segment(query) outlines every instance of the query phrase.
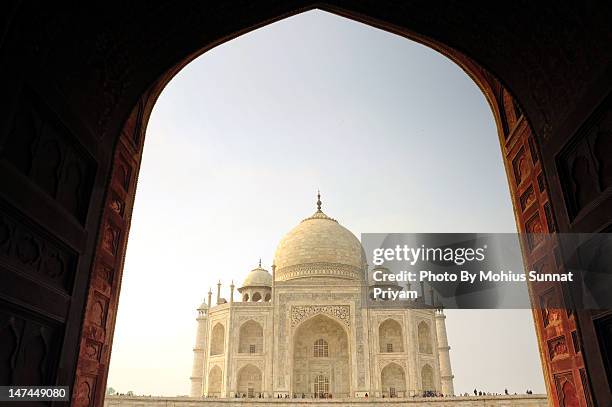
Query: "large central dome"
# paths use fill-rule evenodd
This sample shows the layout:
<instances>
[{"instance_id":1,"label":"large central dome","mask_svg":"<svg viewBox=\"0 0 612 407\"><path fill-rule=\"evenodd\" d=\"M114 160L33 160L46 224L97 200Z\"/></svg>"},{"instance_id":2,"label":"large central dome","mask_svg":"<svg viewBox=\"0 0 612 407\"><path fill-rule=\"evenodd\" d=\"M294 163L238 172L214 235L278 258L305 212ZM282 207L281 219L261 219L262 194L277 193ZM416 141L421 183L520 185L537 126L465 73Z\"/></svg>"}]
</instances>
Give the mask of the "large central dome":
<instances>
[{"instance_id":1,"label":"large central dome","mask_svg":"<svg viewBox=\"0 0 612 407\"><path fill-rule=\"evenodd\" d=\"M362 280L366 262L364 253L360 242L354 234L321 211L320 196L317 202L318 209L313 215L305 219L288 233L280 242L277 248L274 260L276 281L284 281L302 278L323 277L357 280Z\"/></svg>"}]
</instances>

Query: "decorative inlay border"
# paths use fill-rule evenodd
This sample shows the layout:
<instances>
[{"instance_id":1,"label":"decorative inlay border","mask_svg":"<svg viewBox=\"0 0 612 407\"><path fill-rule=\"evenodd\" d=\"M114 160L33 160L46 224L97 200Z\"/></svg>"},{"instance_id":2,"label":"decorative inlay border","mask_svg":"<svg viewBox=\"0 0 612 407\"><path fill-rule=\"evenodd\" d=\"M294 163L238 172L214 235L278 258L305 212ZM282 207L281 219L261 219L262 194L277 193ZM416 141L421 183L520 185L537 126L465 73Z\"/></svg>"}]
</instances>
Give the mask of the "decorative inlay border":
<instances>
[{"instance_id":1,"label":"decorative inlay border","mask_svg":"<svg viewBox=\"0 0 612 407\"><path fill-rule=\"evenodd\" d=\"M312 316L319 314L325 314L333 317L339 320L348 327L350 327L350 307L347 305L295 305L291 307L291 327L295 327L302 321Z\"/></svg>"},{"instance_id":2,"label":"decorative inlay border","mask_svg":"<svg viewBox=\"0 0 612 407\"><path fill-rule=\"evenodd\" d=\"M309 263L286 267L276 270L276 281L285 281L302 277L311 277L330 276L351 279L364 279L364 273L356 267L347 265L331 263Z\"/></svg>"}]
</instances>

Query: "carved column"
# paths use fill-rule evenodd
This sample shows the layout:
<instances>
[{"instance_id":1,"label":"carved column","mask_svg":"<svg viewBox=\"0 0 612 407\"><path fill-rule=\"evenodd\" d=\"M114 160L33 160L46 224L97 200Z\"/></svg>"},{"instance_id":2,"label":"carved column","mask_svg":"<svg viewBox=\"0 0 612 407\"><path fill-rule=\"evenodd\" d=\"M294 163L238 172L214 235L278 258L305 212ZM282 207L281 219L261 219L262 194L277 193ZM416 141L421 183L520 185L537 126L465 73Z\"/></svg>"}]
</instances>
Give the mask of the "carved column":
<instances>
[{"instance_id":1,"label":"carved column","mask_svg":"<svg viewBox=\"0 0 612 407\"><path fill-rule=\"evenodd\" d=\"M551 205L548 185L542 166L539 147L526 120L519 107L506 90L502 89L499 95L500 119L503 130L503 136L500 140L510 187L518 229L520 233L526 234L522 242L523 253L526 269L546 273L564 273L564 266L558 242L553 234L559 231ZM592 405L590 391L587 384L584 361L579 349L580 345L577 333L576 318L571 301L567 296L562 285L554 282L529 282L528 286L531 299L534 321L547 389L552 402L556 405L563 405L563 400L573 400L581 406L587 407Z\"/></svg>"},{"instance_id":2,"label":"carved column","mask_svg":"<svg viewBox=\"0 0 612 407\"><path fill-rule=\"evenodd\" d=\"M146 93L129 116L115 148L109 183L107 187L97 245L91 274L85 309L74 385L72 395L72 406L79 407L101 406L103 401L109 364L125 255L137 180L142 151L143 137L143 124L147 122L153 103Z\"/></svg>"}]
</instances>

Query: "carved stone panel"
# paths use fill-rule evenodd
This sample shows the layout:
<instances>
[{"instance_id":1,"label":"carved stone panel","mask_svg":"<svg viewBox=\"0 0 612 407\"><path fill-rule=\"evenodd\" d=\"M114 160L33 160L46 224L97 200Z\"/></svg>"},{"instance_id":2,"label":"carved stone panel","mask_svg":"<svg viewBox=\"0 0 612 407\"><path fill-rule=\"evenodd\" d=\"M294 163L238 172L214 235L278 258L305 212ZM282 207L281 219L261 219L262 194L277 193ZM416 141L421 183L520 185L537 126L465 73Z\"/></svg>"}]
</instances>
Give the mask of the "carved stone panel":
<instances>
[{"instance_id":1,"label":"carved stone panel","mask_svg":"<svg viewBox=\"0 0 612 407\"><path fill-rule=\"evenodd\" d=\"M26 220L18 213L0 202L0 265L3 263L15 270L30 275L66 292L71 292L77 258L77 254L63 243L52 237L38 226Z\"/></svg>"},{"instance_id":2,"label":"carved stone panel","mask_svg":"<svg viewBox=\"0 0 612 407\"><path fill-rule=\"evenodd\" d=\"M527 221L525 225L525 229L528 234L527 238L528 238L529 249L532 250L536 248L544 239L544 235L545 231L543 228L541 220L539 214L536 214Z\"/></svg>"},{"instance_id":3,"label":"carved stone panel","mask_svg":"<svg viewBox=\"0 0 612 407\"><path fill-rule=\"evenodd\" d=\"M572 142L565 147L561 153L558 160L560 168L561 182L564 191L569 217L573 220L583 208L600 196L604 191L612 186L612 107L609 101L607 108L600 112L579 131Z\"/></svg>"},{"instance_id":4,"label":"carved stone panel","mask_svg":"<svg viewBox=\"0 0 612 407\"><path fill-rule=\"evenodd\" d=\"M549 289L549 290L542 294L540 298L540 304L544 326L555 325L560 323L561 319L561 311L560 306L558 301L558 297L553 289Z\"/></svg>"},{"instance_id":5,"label":"carved stone panel","mask_svg":"<svg viewBox=\"0 0 612 407\"><path fill-rule=\"evenodd\" d=\"M520 200L521 211L525 211L534 201L535 203L535 195L534 191L533 186L531 186L521 195Z\"/></svg>"},{"instance_id":6,"label":"carved stone panel","mask_svg":"<svg viewBox=\"0 0 612 407\"><path fill-rule=\"evenodd\" d=\"M550 359L554 361L555 360L564 357L568 356L568 349L564 335L548 341L548 347Z\"/></svg>"},{"instance_id":7,"label":"carved stone panel","mask_svg":"<svg viewBox=\"0 0 612 407\"><path fill-rule=\"evenodd\" d=\"M91 375L84 375L79 378L76 387L73 392L73 405L76 407L89 407L94 405L95 398L96 382L96 377Z\"/></svg>"},{"instance_id":8,"label":"carved stone panel","mask_svg":"<svg viewBox=\"0 0 612 407\"><path fill-rule=\"evenodd\" d=\"M521 185L524 180L526 180L528 175L531 169L531 166L525 153L525 149L521 148L512 162L512 166L515 179L516 185Z\"/></svg>"},{"instance_id":9,"label":"carved stone panel","mask_svg":"<svg viewBox=\"0 0 612 407\"><path fill-rule=\"evenodd\" d=\"M576 387L572 373L568 371L568 373L559 374L554 376L555 385L559 402L560 405L564 407L580 407L579 397L577 392Z\"/></svg>"},{"instance_id":10,"label":"carved stone panel","mask_svg":"<svg viewBox=\"0 0 612 407\"><path fill-rule=\"evenodd\" d=\"M4 385L12 384L19 385L31 385L54 384L56 372L54 368L58 361L63 330L59 324L49 321L33 320L27 313L16 310L11 314L0 311L0 382Z\"/></svg>"},{"instance_id":11,"label":"carved stone panel","mask_svg":"<svg viewBox=\"0 0 612 407\"><path fill-rule=\"evenodd\" d=\"M96 169L95 161L76 140L69 130L60 123L53 113L32 91L26 90L21 97L19 106L13 118L7 143L0 147L0 160L6 160L16 169L40 187L40 189L56 201L81 222L85 222Z\"/></svg>"}]
</instances>

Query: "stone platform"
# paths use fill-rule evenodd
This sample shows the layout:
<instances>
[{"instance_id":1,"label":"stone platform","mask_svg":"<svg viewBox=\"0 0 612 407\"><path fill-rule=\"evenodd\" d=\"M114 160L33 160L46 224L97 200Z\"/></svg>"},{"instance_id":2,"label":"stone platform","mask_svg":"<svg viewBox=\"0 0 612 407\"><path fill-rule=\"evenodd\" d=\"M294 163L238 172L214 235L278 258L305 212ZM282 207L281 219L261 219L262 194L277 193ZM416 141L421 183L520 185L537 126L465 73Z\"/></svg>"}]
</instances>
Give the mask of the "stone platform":
<instances>
[{"instance_id":1,"label":"stone platform","mask_svg":"<svg viewBox=\"0 0 612 407\"><path fill-rule=\"evenodd\" d=\"M481 396L430 398L423 398L419 397L409 398L328 399L324 400L318 399L227 399L176 397L109 396L104 400L104 407L236 407L264 407L268 406L281 407L357 407L378 406L391 407L427 405L429 407L513 407L517 406L526 407L545 407L549 405L547 396L542 394L535 395Z\"/></svg>"}]
</instances>

